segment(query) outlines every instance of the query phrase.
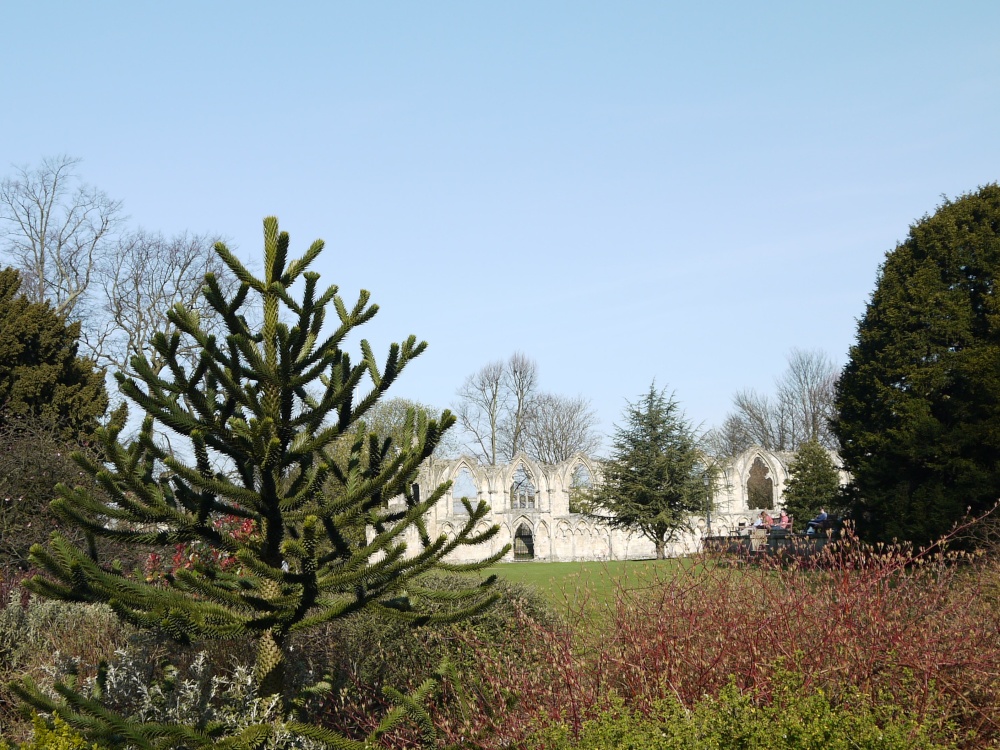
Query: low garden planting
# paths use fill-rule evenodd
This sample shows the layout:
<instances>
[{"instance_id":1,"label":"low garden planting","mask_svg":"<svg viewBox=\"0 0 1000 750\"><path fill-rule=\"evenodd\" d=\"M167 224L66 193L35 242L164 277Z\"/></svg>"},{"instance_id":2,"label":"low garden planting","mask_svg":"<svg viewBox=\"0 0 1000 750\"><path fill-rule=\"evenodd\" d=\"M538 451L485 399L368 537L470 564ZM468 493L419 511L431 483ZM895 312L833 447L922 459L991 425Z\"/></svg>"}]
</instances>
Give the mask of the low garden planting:
<instances>
[{"instance_id":1,"label":"low garden planting","mask_svg":"<svg viewBox=\"0 0 1000 750\"><path fill-rule=\"evenodd\" d=\"M365 612L302 638L295 646L303 684L327 674L333 690L303 708L312 721L353 738L371 736L404 695L420 696L420 711L377 739L382 747L668 748L991 747L1000 741L1000 564L993 555L950 551L942 545L920 552L901 547L868 548L850 540L807 562L748 564L724 557L642 563L499 565L501 598L491 609L459 624L415 628ZM244 721L246 712L267 712L255 699L247 643L192 644L184 673L163 674L156 668L168 641L121 626L105 607L29 600L8 583L6 606L0 614L0 667L4 684L27 675L41 686L70 671L125 713L207 723ZM39 731L67 734L69 728L17 712L16 698L7 687L0 696L4 738L34 747ZM462 589L468 576L438 575L423 582L439 590ZM269 747L322 747L291 734L268 739ZM112 665L100 689L96 665L104 658ZM434 676L438 686L420 690Z\"/></svg>"}]
</instances>

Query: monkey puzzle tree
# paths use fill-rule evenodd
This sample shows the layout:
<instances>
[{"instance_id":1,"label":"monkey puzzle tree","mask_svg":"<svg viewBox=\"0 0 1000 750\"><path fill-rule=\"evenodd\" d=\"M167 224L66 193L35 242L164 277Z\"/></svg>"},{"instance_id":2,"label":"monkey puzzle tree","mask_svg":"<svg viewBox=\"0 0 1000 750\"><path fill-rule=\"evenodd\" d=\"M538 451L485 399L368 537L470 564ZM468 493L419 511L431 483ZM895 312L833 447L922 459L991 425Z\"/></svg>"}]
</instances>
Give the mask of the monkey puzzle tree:
<instances>
[{"instance_id":1,"label":"monkey puzzle tree","mask_svg":"<svg viewBox=\"0 0 1000 750\"><path fill-rule=\"evenodd\" d=\"M365 290L352 308L346 307L334 286L317 294L318 274L306 270L324 248L317 240L299 260L287 261L289 239L274 217L264 220L264 278L254 277L221 242L215 249L241 283L229 300L212 274L205 275L205 300L224 319L228 333L222 341L204 332L197 315L179 305L169 312L174 333L154 335L151 345L166 366L155 370L145 356L132 359L136 378L117 375L121 391L146 414L138 440L123 444L118 424L98 431L106 464L79 457L80 464L103 488L107 497L59 484L54 509L92 534L138 545L200 543L234 558L237 564L224 570L198 565L169 576L165 584L131 579L55 533L47 549L35 545L31 557L47 574L30 580L29 587L43 596L79 602L107 602L124 619L141 627L160 629L182 644L201 639L251 638L255 643L255 673L262 696L278 696L288 713L298 705L285 678L290 635L372 606L416 623L453 620L486 605L491 597L487 585L438 595L421 587L418 575L434 567L476 570L504 553L477 565L445 566L443 558L458 546L485 541L496 532L473 533L487 509L479 505L454 537L430 538L422 519L447 489L442 485L422 497L412 489L418 467L455 419L446 410L437 421L412 413L398 443L360 429L362 418L425 345L411 336L401 345L393 344L382 368L364 339L357 364L340 347L346 336L377 313ZM32 705L59 715L103 744L144 748L209 747L256 747L274 728L259 724L228 738L226 727L143 724L115 715L67 685L59 685L57 702L26 681L17 690ZM294 720L284 728L338 747L356 746L332 732ZM190 460L162 448L154 436L154 425L188 439ZM264 318L258 330L252 330L241 312L250 295L259 295ZM196 342L202 353L193 367L180 358L182 336ZM414 595L451 604L429 614L411 606ZM355 433L349 456L337 458L329 449L342 436ZM229 516L249 523L254 533L240 533L217 521ZM324 328L326 310L331 304L337 315L331 330ZM404 534L420 539L419 549L406 549ZM300 301L290 295L295 282L303 282ZM402 702L417 711L416 702L402 697Z\"/></svg>"}]
</instances>

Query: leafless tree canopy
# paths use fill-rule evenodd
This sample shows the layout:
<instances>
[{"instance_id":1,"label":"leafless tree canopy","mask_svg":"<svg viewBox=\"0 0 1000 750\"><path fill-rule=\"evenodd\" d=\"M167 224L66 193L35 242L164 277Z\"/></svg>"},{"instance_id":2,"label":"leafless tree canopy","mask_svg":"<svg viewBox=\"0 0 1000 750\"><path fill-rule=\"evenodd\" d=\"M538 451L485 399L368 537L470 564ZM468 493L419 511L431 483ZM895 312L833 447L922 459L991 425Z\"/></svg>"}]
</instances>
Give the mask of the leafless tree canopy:
<instances>
[{"instance_id":1,"label":"leafless tree canopy","mask_svg":"<svg viewBox=\"0 0 1000 750\"><path fill-rule=\"evenodd\" d=\"M75 172L81 160L65 156L43 159L38 167L15 167L13 175L0 182L0 257L21 272L22 292L35 301L48 301L58 312L81 322L82 343L100 365L130 373L130 359L144 352L156 367L159 363L148 343L153 332L173 330L166 313L177 303L197 312L210 330L215 312L204 303L201 293L206 273L214 273L227 296L233 293L238 282L214 251L215 237L182 234L172 238L139 229L123 231L122 202L113 200L102 191L82 183Z\"/></svg>"},{"instance_id":2,"label":"leafless tree canopy","mask_svg":"<svg viewBox=\"0 0 1000 750\"><path fill-rule=\"evenodd\" d=\"M59 313L78 318L97 266L112 252L114 232L123 219L120 201L111 200L104 192L81 183L74 172L80 160L62 156L43 160L37 168L17 167L13 175L0 182L0 236L3 240L3 249L22 276L22 291L34 301L49 301Z\"/></svg>"},{"instance_id":3,"label":"leafless tree canopy","mask_svg":"<svg viewBox=\"0 0 1000 750\"><path fill-rule=\"evenodd\" d=\"M568 460L576 451L591 455L600 448L602 438L596 433L597 417L588 400L582 397L569 398L554 394L541 394L536 399L527 430L528 440L527 452L534 458L543 463L553 464Z\"/></svg>"},{"instance_id":4,"label":"leafless tree canopy","mask_svg":"<svg viewBox=\"0 0 1000 750\"><path fill-rule=\"evenodd\" d=\"M499 360L490 363L468 377L458 392L458 401L455 410L459 425L465 436L466 448L490 465L509 460L522 451L542 463L558 463L578 451L589 452L600 446L600 437L595 433L596 419L588 401L582 397L568 398L538 391L538 368L534 361L522 353L515 353L506 362Z\"/></svg>"},{"instance_id":5,"label":"leafless tree canopy","mask_svg":"<svg viewBox=\"0 0 1000 750\"><path fill-rule=\"evenodd\" d=\"M496 465L500 446L500 423L506 416L507 397L505 382L505 363L499 360L490 363L468 377L457 393L459 399L455 410L459 426L467 433L470 449L489 465Z\"/></svg>"},{"instance_id":6,"label":"leafless tree canopy","mask_svg":"<svg viewBox=\"0 0 1000 750\"><path fill-rule=\"evenodd\" d=\"M131 372L130 359L143 352L156 369L161 365L159 358L147 345L154 332L163 331L169 335L176 327L168 320L167 312L177 303L197 313L210 333L222 333L223 325L217 314L204 300L202 293L205 274L213 273L228 297L233 295L239 283L212 248L218 238L202 235L181 234L172 238L138 229L120 238L113 253L102 260L96 269L98 306L100 310L85 329L85 340L101 364L126 372Z\"/></svg>"},{"instance_id":7,"label":"leafless tree canopy","mask_svg":"<svg viewBox=\"0 0 1000 750\"><path fill-rule=\"evenodd\" d=\"M793 349L789 357L786 373L778 385L778 399L787 404L796 430L792 435L795 450L803 442L815 440L828 447L836 447L836 440L830 426L834 413L835 388L839 370L822 351L805 351Z\"/></svg>"},{"instance_id":8,"label":"leafless tree canopy","mask_svg":"<svg viewBox=\"0 0 1000 750\"><path fill-rule=\"evenodd\" d=\"M537 395L537 364L523 353L514 353L507 361L504 376L504 389L506 393L506 416L500 423L500 444L505 458L510 458L527 448L527 429L536 407Z\"/></svg>"},{"instance_id":9,"label":"leafless tree canopy","mask_svg":"<svg viewBox=\"0 0 1000 750\"><path fill-rule=\"evenodd\" d=\"M837 368L824 352L814 350L793 349L789 354L787 369L776 382L775 396L769 396L750 389L739 391L733 397L733 410L726 418L722 426L713 430L709 438L713 451L718 455L735 455L754 445L777 451L795 451L801 443L814 439L827 447L836 448L836 440L830 429L830 421L833 415L834 390L837 376Z\"/></svg>"}]
</instances>

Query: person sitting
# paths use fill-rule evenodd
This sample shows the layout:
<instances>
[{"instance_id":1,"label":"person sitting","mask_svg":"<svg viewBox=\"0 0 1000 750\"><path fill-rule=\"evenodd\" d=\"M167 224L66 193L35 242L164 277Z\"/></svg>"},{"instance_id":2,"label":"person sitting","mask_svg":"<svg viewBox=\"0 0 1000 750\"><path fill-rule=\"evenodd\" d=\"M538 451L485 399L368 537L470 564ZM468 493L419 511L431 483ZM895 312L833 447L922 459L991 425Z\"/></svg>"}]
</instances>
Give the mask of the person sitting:
<instances>
[{"instance_id":1,"label":"person sitting","mask_svg":"<svg viewBox=\"0 0 1000 750\"><path fill-rule=\"evenodd\" d=\"M810 520L807 524L807 533L814 532L818 528L822 528L828 519L828 514L822 506L816 517Z\"/></svg>"},{"instance_id":2,"label":"person sitting","mask_svg":"<svg viewBox=\"0 0 1000 750\"><path fill-rule=\"evenodd\" d=\"M778 526L783 529L790 530L791 526L791 521L786 511L783 509L781 512L780 517L778 522Z\"/></svg>"},{"instance_id":3,"label":"person sitting","mask_svg":"<svg viewBox=\"0 0 1000 750\"><path fill-rule=\"evenodd\" d=\"M757 528L763 528L769 530L773 525L773 520L771 516L762 510L758 518L754 525Z\"/></svg>"}]
</instances>

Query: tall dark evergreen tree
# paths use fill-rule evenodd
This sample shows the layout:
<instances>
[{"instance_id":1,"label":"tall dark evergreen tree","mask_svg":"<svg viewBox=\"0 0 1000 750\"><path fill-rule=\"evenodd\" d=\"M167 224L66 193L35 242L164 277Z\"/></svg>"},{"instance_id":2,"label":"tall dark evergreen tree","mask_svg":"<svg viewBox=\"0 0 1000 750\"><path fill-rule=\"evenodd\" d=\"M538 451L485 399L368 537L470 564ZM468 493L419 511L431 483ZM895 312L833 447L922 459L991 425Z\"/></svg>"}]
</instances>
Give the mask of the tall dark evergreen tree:
<instances>
[{"instance_id":1,"label":"tall dark evergreen tree","mask_svg":"<svg viewBox=\"0 0 1000 750\"><path fill-rule=\"evenodd\" d=\"M828 512L836 512L840 510L840 490L839 473L828 452L818 441L812 440L801 444L788 468L791 476L782 494L784 508L788 514L801 522L814 518L821 508L825 508Z\"/></svg>"},{"instance_id":2,"label":"tall dark evergreen tree","mask_svg":"<svg viewBox=\"0 0 1000 750\"><path fill-rule=\"evenodd\" d=\"M973 513L984 511L1000 499L1000 305L996 285L1000 279L1000 187L994 183L955 200L945 200L936 213L913 224L906 240L887 254L837 388L837 418L834 424L845 466L853 475L854 512L860 533L870 539L905 539L924 544L945 532L971 508Z\"/></svg>"},{"instance_id":3,"label":"tall dark evergreen tree","mask_svg":"<svg viewBox=\"0 0 1000 750\"><path fill-rule=\"evenodd\" d=\"M0 271L0 427L14 427L27 421L39 423L56 430L68 439L91 436L108 404L103 372L97 370L91 360L78 356L79 322L69 323L46 302L33 302L19 293L21 282L18 272L10 268Z\"/></svg>"},{"instance_id":4,"label":"tall dark evergreen tree","mask_svg":"<svg viewBox=\"0 0 1000 750\"><path fill-rule=\"evenodd\" d=\"M594 494L592 514L604 517L613 527L635 529L654 543L658 560L665 556L666 544L674 540L681 531L690 531L692 514L704 514L709 508L714 471L699 450L695 433L674 397L652 384L648 392L635 403L629 403L624 413L625 427L616 427L611 458L603 465L603 476Z\"/></svg>"},{"instance_id":5,"label":"tall dark evergreen tree","mask_svg":"<svg viewBox=\"0 0 1000 750\"><path fill-rule=\"evenodd\" d=\"M497 531L473 532L487 511L481 504L453 538L430 538L422 519L447 490L444 485L418 496L412 485L419 467L455 419L446 410L437 421L411 411L399 442L354 428L425 345L411 336L402 345L392 344L382 367L364 339L357 364L339 347L345 337L376 314L365 290L352 308L346 307L334 286L319 294L317 273L306 271L324 247L317 240L300 260L287 261L289 238L271 217L264 222L264 278L254 277L221 242L215 249L242 284L233 298L226 298L213 274L206 275L205 299L224 320L229 334L221 341L203 331L197 315L178 305L169 313L176 332L154 335L151 345L166 366L155 370L145 357L132 359L136 380L117 376L122 392L146 414L139 439L123 445L118 425L97 431L107 462L102 464L79 457L82 468L102 485L107 496L59 484L54 509L91 533L137 545L200 543L237 560L229 570L197 566L177 571L165 584L131 579L55 534L47 549L35 545L31 557L46 573L31 580L28 587L41 595L64 600L109 603L122 618L141 627L161 629L181 644L200 639L249 639L256 652L255 672L262 696L279 696L288 712L299 705L285 678L290 635L372 606L414 623L452 620L483 607L492 598L487 586L439 593L420 586L419 574L438 566L454 548L487 540ZM253 725L237 737L225 737L226 727L143 724L114 715L65 684L57 687L62 700L52 700L28 681L18 691L37 708L57 713L97 741L119 748L256 747L274 727ZM292 720L283 729L338 747L356 746L326 730ZM189 443L190 460L164 449L154 434L154 425ZM252 294L260 298L264 317L259 330L251 329L241 312ZM184 366L182 336L194 340L202 352L195 366ZM342 436L355 432L349 456L340 459L329 450ZM215 521L232 516L253 526L249 536ZM433 615L415 608L413 596L437 601ZM476 570L502 556L504 550L482 564L447 567ZM303 284L300 301L290 293L297 281ZM327 328L325 313L331 306L337 315ZM416 701L400 699L412 711L420 710Z\"/></svg>"},{"instance_id":6,"label":"tall dark evergreen tree","mask_svg":"<svg viewBox=\"0 0 1000 750\"><path fill-rule=\"evenodd\" d=\"M0 271L0 566L28 567L28 550L33 542L43 541L60 524L48 508L56 482L78 473L68 454L90 441L108 404L103 374L90 359L77 356L80 323L69 323L46 302L33 302L20 292L21 282L18 272L10 268ZM74 537L82 541L82 533Z\"/></svg>"}]
</instances>

